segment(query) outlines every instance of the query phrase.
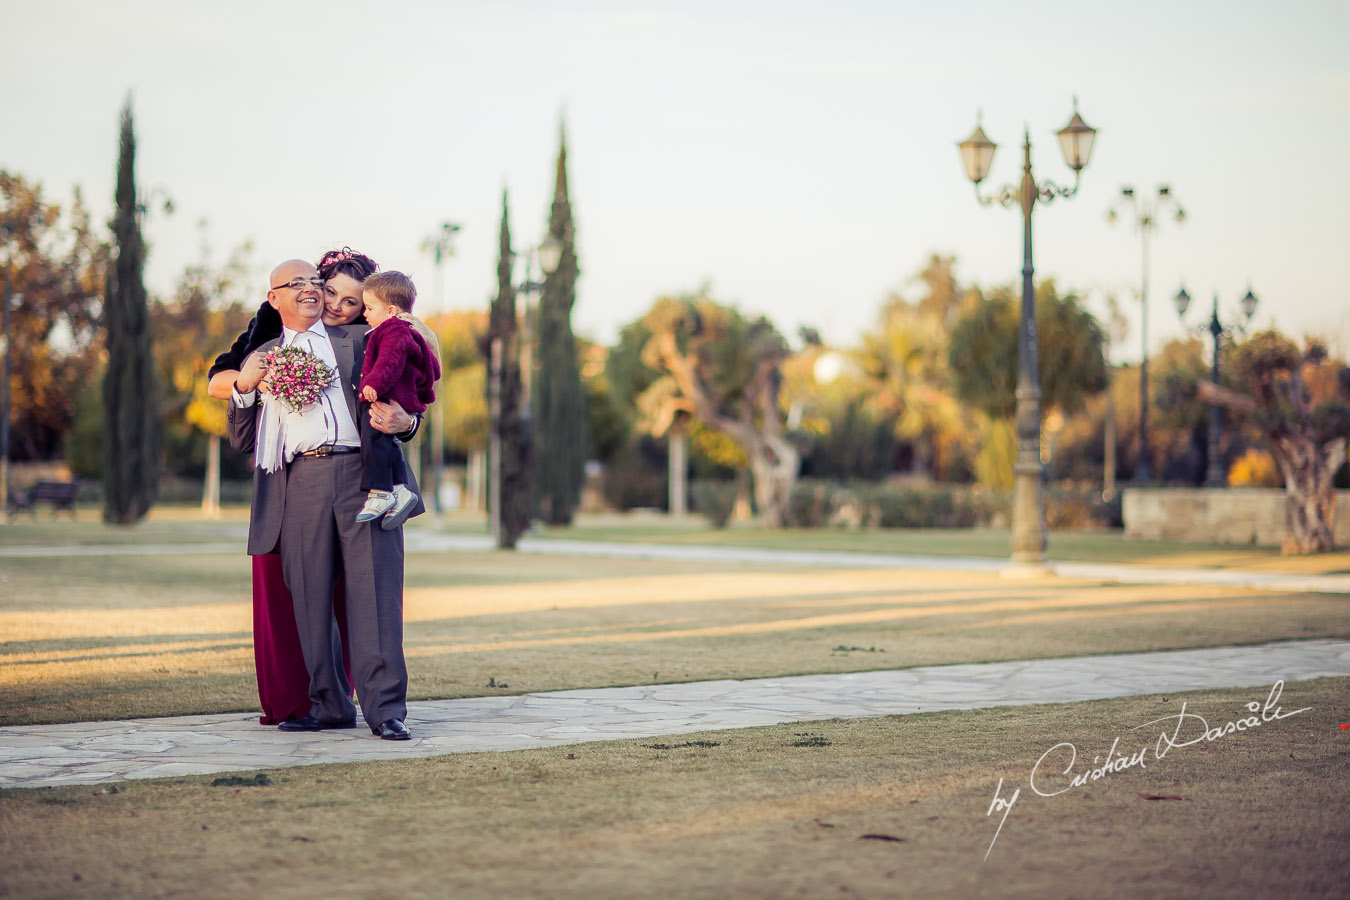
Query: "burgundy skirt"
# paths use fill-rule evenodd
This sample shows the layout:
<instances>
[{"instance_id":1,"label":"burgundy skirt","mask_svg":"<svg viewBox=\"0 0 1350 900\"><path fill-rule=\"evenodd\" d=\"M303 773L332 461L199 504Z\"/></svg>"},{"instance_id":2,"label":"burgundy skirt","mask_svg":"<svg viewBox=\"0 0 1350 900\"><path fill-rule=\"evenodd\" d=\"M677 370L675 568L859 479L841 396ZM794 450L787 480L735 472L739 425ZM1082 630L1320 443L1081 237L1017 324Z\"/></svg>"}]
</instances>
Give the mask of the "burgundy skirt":
<instances>
[{"instance_id":1,"label":"burgundy skirt","mask_svg":"<svg viewBox=\"0 0 1350 900\"><path fill-rule=\"evenodd\" d=\"M260 724L269 725L310 715L309 679L299 640L292 597L285 585L279 553L252 556L253 613L256 675L262 711ZM344 584L340 576L335 585L333 603L343 649L343 666L349 685L351 681Z\"/></svg>"}]
</instances>

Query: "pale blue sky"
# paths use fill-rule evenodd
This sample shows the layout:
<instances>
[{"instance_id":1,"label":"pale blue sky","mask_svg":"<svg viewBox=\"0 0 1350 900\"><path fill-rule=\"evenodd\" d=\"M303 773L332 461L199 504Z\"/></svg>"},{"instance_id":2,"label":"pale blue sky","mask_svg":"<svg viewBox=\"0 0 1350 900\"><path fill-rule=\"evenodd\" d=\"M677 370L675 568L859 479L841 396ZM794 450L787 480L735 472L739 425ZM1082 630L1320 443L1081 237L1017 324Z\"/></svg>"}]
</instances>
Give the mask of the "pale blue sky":
<instances>
[{"instance_id":1,"label":"pale blue sky","mask_svg":"<svg viewBox=\"0 0 1350 900\"><path fill-rule=\"evenodd\" d=\"M262 274L273 262L347 243L416 278L429 312L437 295L430 260L417 247L442 219L462 224L457 256L444 267L447 308L483 307L493 290L501 187L510 187L516 248L540 238L549 207L559 112L566 110L571 184L583 273L573 322L579 332L607 341L658 296L710 283L715 297L772 317L787 335L809 323L843 346L872 324L888 290L905 286L933 251L957 256L959 277L986 286L1017 281L1022 257L1019 213L977 205L955 150L983 108L985 130L1000 146L989 182L995 186L1019 178L1021 128L1030 126L1037 177L1071 183L1052 134L1067 122L1075 93L1084 119L1101 131L1078 197L1037 209L1036 274L1080 290L1119 292L1133 329L1117 358L1139 357L1139 239L1127 222L1108 227L1104 213L1124 185L1170 184L1190 216L1183 227L1165 221L1152 246L1150 346L1181 333L1170 299L1182 282L1197 299L1193 324L1216 288L1229 312L1249 284L1263 302L1256 323L1327 335L1341 353L1350 353L1350 265L1346 261L1350 131L1350 5L1343 2L998 3L464 2L112 3L2 0L6 28L0 36L1 166L42 181L51 199L64 200L77 182L100 220L110 215L119 105L128 88L135 92L141 185L168 187L180 211L148 221L150 289L165 292L198 251L197 219L207 217L216 257L251 237Z\"/></svg>"}]
</instances>

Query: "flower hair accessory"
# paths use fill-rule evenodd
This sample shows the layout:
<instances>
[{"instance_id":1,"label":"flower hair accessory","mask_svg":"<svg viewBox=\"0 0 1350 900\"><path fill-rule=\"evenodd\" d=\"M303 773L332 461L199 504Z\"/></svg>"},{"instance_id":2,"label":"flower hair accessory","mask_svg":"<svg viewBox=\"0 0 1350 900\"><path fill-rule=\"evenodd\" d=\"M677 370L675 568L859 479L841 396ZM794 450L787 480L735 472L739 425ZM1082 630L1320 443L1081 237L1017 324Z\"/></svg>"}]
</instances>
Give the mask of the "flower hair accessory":
<instances>
[{"instance_id":1,"label":"flower hair accessory","mask_svg":"<svg viewBox=\"0 0 1350 900\"><path fill-rule=\"evenodd\" d=\"M340 250L335 250L327 252L318 264L318 268L324 267L353 258L356 254L349 247L345 247Z\"/></svg>"}]
</instances>

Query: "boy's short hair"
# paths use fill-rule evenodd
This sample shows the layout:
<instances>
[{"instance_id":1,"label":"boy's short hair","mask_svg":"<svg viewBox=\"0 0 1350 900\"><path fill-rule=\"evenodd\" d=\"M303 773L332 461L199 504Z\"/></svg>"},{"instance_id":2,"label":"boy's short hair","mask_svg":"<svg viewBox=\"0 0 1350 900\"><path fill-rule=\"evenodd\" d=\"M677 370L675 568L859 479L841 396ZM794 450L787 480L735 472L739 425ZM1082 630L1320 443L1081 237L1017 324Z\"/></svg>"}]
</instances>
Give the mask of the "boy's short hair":
<instances>
[{"instance_id":1,"label":"boy's short hair","mask_svg":"<svg viewBox=\"0 0 1350 900\"><path fill-rule=\"evenodd\" d=\"M412 280L406 274L396 271L386 271L372 274L362 284L363 291L372 292L387 305L394 306L405 312L410 312L416 300L417 292Z\"/></svg>"}]
</instances>

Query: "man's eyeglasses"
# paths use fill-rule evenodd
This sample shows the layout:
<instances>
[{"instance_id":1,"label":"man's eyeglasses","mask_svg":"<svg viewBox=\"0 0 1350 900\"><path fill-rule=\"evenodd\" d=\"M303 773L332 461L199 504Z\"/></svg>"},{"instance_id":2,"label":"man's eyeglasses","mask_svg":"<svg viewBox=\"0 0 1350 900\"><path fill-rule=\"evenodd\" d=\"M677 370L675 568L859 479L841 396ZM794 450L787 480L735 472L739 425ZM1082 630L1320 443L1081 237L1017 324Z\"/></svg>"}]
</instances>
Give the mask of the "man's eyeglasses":
<instances>
[{"instance_id":1,"label":"man's eyeglasses","mask_svg":"<svg viewBox=\"0 0 1350 900\"><path fill-rule=\"evenodd\" d=\"M323 278L296 278L284 284L270 287L270 290L279 290L283 288L289 288L298 291L302 291L307 287L321 288L324 283Z\"/></svg>"}]
</instances>

